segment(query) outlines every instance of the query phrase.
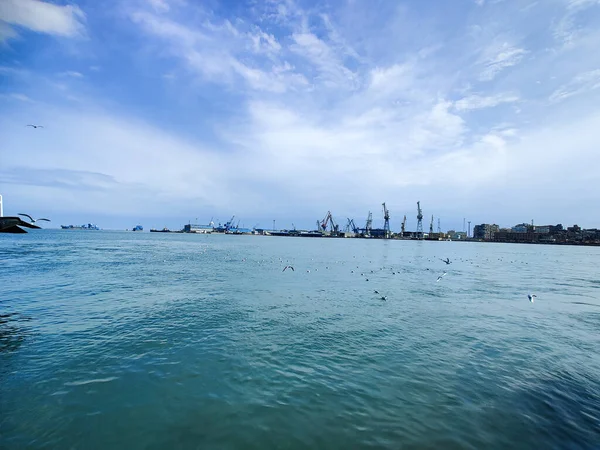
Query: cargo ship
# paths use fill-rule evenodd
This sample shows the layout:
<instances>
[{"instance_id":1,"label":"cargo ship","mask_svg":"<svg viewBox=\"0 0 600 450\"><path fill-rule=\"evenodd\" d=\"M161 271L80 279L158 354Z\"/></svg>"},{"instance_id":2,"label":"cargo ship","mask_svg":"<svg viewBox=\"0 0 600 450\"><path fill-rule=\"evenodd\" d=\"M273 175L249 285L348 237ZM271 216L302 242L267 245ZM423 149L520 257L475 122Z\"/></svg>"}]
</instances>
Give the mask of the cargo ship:
<instances>
[{"instance_id":1,"label":"cargo ship","mask_svg":"<svg viewBox=\"0 0 600 450\"><path fill-rule=\"evenodd\" d=\"M134 231L143 231L143 226L141 225L137 225L131 230Z\"/></svg>"},{"instance_id":2,"label":"cargo ship","mask_svg":"<svg viewBox=\"0 0 600 450\"><path fill-rule=\"evenodd\" d=\"M88 223L89 224L79 225L61 225L62 230L63 229L70 230L100 230L100 228L94 224Z\"/></svg>"}]
</instances>

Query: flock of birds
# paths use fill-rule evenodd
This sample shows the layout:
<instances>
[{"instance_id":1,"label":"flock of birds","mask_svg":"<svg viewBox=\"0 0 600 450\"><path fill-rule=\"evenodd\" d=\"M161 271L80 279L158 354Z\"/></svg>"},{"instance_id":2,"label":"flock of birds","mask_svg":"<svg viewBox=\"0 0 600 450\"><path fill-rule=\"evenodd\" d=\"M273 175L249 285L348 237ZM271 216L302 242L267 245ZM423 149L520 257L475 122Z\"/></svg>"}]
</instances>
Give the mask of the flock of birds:
<instances>
[{"instance_id":1,"label":"flock of birds","mask_svg":"<svg viewBox=\"0 0 600 450\"><path fill-rule=\"evenodd\" d=\"M447 271L444 271L437 277L436 282L440 282L448 273ZM534 304L534 300L538 296L534 294L528 294L527 297L530 302ZM294 273L295 269L292 265L287 264L283 269L282 272L284 272L289 269ZM381 294L378 290L374 290L375 294L381 295L380 299L385 301L389 298L386 296ZM444 258L438 258L447 265L453 264L449 258L442 259ZM365 281L369 281L369 278L365 278ZM361 272L361 276L364 276L365 274ZM306 270L307 273L310 273L310 270ZM354 273L354 269L350 272ZM393 272L394 276L397 272ZM282 262L281 258L279 262ZM431 270L428 267L427 270ZM373 270L370 272L373 273ZM501 258L498 259L501 260Z\"/></svg>"}]
</instances>

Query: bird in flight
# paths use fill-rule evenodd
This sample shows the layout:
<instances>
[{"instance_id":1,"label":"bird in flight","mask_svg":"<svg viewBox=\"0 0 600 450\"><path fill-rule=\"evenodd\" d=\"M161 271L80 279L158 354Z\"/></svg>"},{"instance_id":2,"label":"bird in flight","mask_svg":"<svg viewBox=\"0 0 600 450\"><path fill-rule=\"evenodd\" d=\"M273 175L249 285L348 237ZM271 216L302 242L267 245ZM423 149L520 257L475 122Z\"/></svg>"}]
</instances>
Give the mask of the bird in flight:
<instances>
[{"instance_id":1,"label":"bird in flight","mask_svg":"<svg viewBox=\"0 0 600 450\"><path fill-rule=\"evenodd\" d=\"M23 216L29 218L30 222L33 223L37 222L38 221L46 221L50 222L50 219L43 218L35 219L30 216L30 215L22 213L18 213L18 215Z\"/></svg>"},{"instance_id":2,"label":"bird in flight","mask_svg":"<svg viewBox=\"0 0 600 450\"><path fill-rule=\"evenodd\" d=\"M535 302L534 301L534 297L535 298L538 296L534 294L528 294L528 298L531 303Z\"/></svg>"},{"instance_id":3,"label":"bird in flight","mask_svg":"<svg viewBox=\"0 0 600 450\"><path fill-rule=\"evenodd\" d=\"M447 264L447 265L451 264L451 260L450 262L449 258L446 258L445 260L441 258L439 259L441 260Z\"/></svg>"},{"instance_id":4,"label":"bird in flight","mask_svg":"<svg viewBox=\"0 0 600 450\"><path fill-rule=\"evenodd\" d=\"M436 281L437 282L439 282L447 273L448 272L443 272L443 274L438 277Z\"/></svg>"},{"instance_id":5,"label":"bird in flight","mask_svg":"<svg viewBox=\"0 0 600 450\"><path fill-rule=\"evenodd\" d=\"M290 269L293 271L295 271L294 267L293 267L289 265L287 265L287 267L286 265L282 271L282 272L286 272L284 271L289 268Z\"/></svg>"},{"instance_id":6,"label":"bird in flight","mask_svg":"<svg viewBox=\"0 0 600 450\"><path fill-rule=\"evenodd\" d=\"M37 125L29 124L25 126L30 127L32 127L37 129L38 128L45 128L41 125Z\"/></svg>"}]
</instances>

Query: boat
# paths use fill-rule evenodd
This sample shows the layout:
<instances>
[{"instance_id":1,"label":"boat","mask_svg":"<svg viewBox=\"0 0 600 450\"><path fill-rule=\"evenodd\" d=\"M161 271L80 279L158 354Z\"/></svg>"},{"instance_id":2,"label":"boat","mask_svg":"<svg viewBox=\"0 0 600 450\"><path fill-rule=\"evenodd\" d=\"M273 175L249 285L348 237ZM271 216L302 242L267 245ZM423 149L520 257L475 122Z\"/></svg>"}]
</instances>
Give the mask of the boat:
<instances>
[{"instance_id":1,"label":"boat","mask_svg":"<svg viewBox=\"0 0 600 450\"><path fill-rule=\"evenodd\" d=\"M165 228L158 230L160 229L150 229L150 232L159 232L168 233L172 231L166 227L163 227Z\"/></svg>"},{"instance_id":2,"label":"boat","mask_svg":"<svg viewBox=\"0 0 600 450\"><path fill-rule=\"evenodd\" d=\"M67 230L100 230L100 228L94 224L88 223L89 224L79 225L61 225L61 228Z\"/></svg>"},{"instance_id":3,"label":"boat","mask_svg":"<svg viewBox=\"0 0 600 450\"><path fill-rule=\"evenodd\" d=\"M143 231L143 226L141 225L137 225L131 230L134 231Z\"/></svg>"}]
</instances>

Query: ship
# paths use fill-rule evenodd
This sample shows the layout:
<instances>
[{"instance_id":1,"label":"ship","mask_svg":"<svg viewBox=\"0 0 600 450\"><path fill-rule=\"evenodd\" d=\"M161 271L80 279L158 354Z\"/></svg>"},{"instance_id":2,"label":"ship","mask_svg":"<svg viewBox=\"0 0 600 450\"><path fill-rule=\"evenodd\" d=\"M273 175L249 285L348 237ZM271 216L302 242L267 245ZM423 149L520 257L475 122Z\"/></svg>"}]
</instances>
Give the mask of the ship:
<instances>
[{"instance_id":1,"label":"ship","mask_svg":"<svg viewBox=\"0 0 600 450\"><path fill-rule=\"evenodd\" d=\"M79 225L61 225L61 228L67 230L100 230L100 228L94 224L88 223L89 224Z\"/></svg>"},{"instance_id":2,"label":"ship","mask_svg":"<svg viewBox=\"0 0 600 450\"><path fill-rule=\"evenodd\" d=\"M166 233L173 232L170 230L166 227L162 228L164 229L150 229L150 232L161 232Z\"/></svg>"},{"instance_id":3,"label":"ship","mask_svg":"<svg viewBox=\"0 0 600 450\"><path fill-rule=\"evenodd\" d=\"M141 225L137 225L131 230L134 231L143 231L143 226Z\"/></svg>"}]
</instances>

